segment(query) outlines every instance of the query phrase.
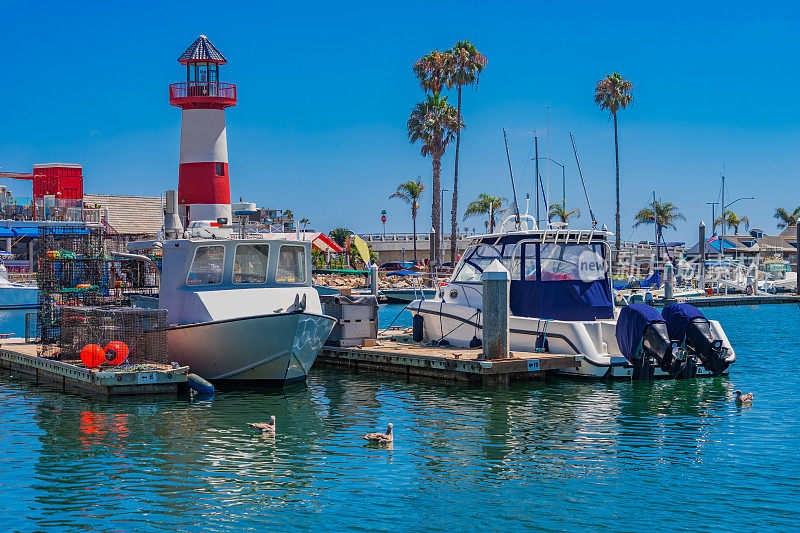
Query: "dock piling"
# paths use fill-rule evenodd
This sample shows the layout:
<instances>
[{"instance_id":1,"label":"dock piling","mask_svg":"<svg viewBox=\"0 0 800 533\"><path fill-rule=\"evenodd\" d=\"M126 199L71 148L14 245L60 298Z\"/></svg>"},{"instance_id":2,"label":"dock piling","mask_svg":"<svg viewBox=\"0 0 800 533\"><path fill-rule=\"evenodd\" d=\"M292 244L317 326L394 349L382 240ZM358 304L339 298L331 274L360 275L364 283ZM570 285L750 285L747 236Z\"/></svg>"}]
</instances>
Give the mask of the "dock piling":
<instances>
[{"instance_id":1,"label":"dock piling","mask_svg":"<svg viewBox=\"0 0 800 533\"><path fill-rule=\"evenodd\" d=\"M378 295L378 265L373 263L369 268L370 274L370 288L371 294L377 297Z\"/></svg>"},{"instance_id":2,"label":"dock piling","mask_svg":"<svg viewBox=\"0 0 800 533\"><path fill-rule=\"evenodd\" d=\"M674 271L672 263L668 261L665 265L665 280L664 297L666 300L670 300L673 298L674 276Z\"/></svg>"},{"instance_id":3,"label":"dock piling","mask_svg":"<svg viewBox=\"0 0 800 533\"><path fill-rule=\"evenodd\" d=\"M510 273L496 258L482 273L483 299L482 317L483 321L483 337L482 342L484 359L501 359L509 357L509 346L508 342L509 326L509 301Z\"/></svg>"}]
</instances>

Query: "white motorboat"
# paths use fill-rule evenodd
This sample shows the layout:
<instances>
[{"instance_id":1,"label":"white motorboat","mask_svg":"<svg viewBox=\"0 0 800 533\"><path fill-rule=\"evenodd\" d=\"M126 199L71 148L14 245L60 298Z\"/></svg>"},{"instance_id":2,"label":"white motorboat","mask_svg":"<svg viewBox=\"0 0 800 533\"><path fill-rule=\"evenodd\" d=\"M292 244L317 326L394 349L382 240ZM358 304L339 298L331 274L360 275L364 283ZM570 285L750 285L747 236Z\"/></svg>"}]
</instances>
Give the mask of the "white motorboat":
<instances>
[{"instance_id":1,"label":"white motorboat","mask_svg":"<svg viewBox=\"0 0 800 533\"><path fill-rule=\"evenodd\" d=\"M414 314L415 340L445 341L456 347L478 346L482 338L482 271L497 259L511 275L509 298L509 348L513 351L563 353L583 356L580 367L561 370L566 374L597 378L622 377L687 377L725 374L736 355L719 323L705 318L698 310L685 304L670 305L662 315L649 306L636 304L620 309L615 308L609 272L611 252L607 240L612 234L602 230L536 229L532 217L525 214L519 224L510 216L501 226L501 232L472 238L448 283L440 287L436 298L414 300L407 308Z\"/></svg>"},{"instance_id":2,"label":"white motorboat","mask_svg":"<svg viewBox=\"0 0 800 533\"><path fill-rule=\"evenodd\" d=\"M141 250L160 246L162 250L161 280L156 305L168 311L167 341L171 358L208 380L248 381L281 386L304 380L334 325L334 318L323 314L319 296L311 282L311 242L258 239L176 239L159 242L140 242L129 245L130 250ZM140 297L138 303L146 302L146 298Z\"/></svg>"},{"instance_id":3,"label":"white motorboat","mask_svg":"<svg viewBox=\"0 0 800 533\"><path fill-rule=\"evenodd\" d=\"M759 272L758 289L769 293L773 293L783 291L795 291L797 288L797 272L792 272L790 262L780 257L772 257L764 260L761 265L761 271Z\"/></svg>"},{"instance_id":4,"label":"white motorboat","mask_svg":"<svg viewBox=\"0 0 800 533\"><path fill-rule=\"evenodd\" d=\"M38 307L38 289L36 284L27 284L11 282L8 278L8 273L5 265L0 262L0 308L4 309L27 308L34 308Z\"/></svg>"}]
</instances>

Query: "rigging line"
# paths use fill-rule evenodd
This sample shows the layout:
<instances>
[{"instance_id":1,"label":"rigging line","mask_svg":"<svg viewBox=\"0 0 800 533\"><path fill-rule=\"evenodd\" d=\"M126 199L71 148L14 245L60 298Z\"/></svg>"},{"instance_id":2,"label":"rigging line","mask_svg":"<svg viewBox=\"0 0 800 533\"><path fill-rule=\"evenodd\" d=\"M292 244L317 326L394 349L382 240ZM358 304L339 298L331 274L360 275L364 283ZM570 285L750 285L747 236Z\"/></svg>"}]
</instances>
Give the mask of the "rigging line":
<instances>
[{"instance_id":1,"label":"rigging line","mask_svg":"<svg viewBox=\"0 0 800 533\"><path fill-rule=\"evenodd\" d=\"M519 226L520 222L519 205L518 205L512 168L510 159L510 155L507 138L507 134L505 128L503 128L505 146L507 154L507 158L511 181L512 185L512 189L514 201L516 220L517 226Z\"/></svg>"}]
</instances>

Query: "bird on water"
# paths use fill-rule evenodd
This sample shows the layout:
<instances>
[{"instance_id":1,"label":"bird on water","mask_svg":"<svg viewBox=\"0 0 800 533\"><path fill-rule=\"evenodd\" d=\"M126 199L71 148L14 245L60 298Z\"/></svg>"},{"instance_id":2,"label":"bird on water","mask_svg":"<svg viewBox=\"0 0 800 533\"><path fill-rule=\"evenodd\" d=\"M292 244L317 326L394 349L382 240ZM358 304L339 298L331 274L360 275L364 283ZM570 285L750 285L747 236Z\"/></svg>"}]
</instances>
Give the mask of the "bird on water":
<instances>
[{"instance_id":1,"label":"bird on water","mask_svg":"<svg viewBox=\"0 0 800 533\"><path fill-rule=\"evenodd\" d=\"M754 396L752 392L747 394L742 394L742 390L736 390L735 392L736 396L735 400L737 405L744 406L752 406Z\"/></svg>"},{"instance_id":2,"label":"bird on water","mask_svg":"<svg viewBox=\"0 0 800 533\"><path fill-rule=\"evenodd\" d=\"M393 443L393 423L388 423L387 433L371 433L364 436L363 435L363 439L371 443L376 444L389 444Z\"/></svg>"},{"instance_id":3,"label":"bird on water","mask_svg":"<svg viewBox=\"0 0 800 533\"><path fill-rule=\"evenodd\" d=\"M276 419L274 415L271 415L269 423L248 423L248 425L265 433L274 433L276 428Z\"/></svg>"}]
</instances>

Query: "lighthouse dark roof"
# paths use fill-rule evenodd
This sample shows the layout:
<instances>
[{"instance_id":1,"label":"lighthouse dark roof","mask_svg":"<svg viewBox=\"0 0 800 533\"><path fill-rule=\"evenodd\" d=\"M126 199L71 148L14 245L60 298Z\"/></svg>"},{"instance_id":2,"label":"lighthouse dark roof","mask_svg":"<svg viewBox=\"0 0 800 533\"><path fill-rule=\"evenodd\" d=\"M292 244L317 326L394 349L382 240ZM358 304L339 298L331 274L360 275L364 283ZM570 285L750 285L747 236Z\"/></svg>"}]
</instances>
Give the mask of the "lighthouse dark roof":
<instances>
[{"instance_id":1,"label":"lighthouse dark roof","mask_svg":"<svg viewBox=\"0 0 800 533\"><path fill-rule=\"evenodd\" d=\"M179 63L184 64L193 61L204 61L202 60L212 61L222 64L227 62L226 58L218 51L205 35L200 35L194 42L178 59Z\"/></svg>"}]
</instances>

